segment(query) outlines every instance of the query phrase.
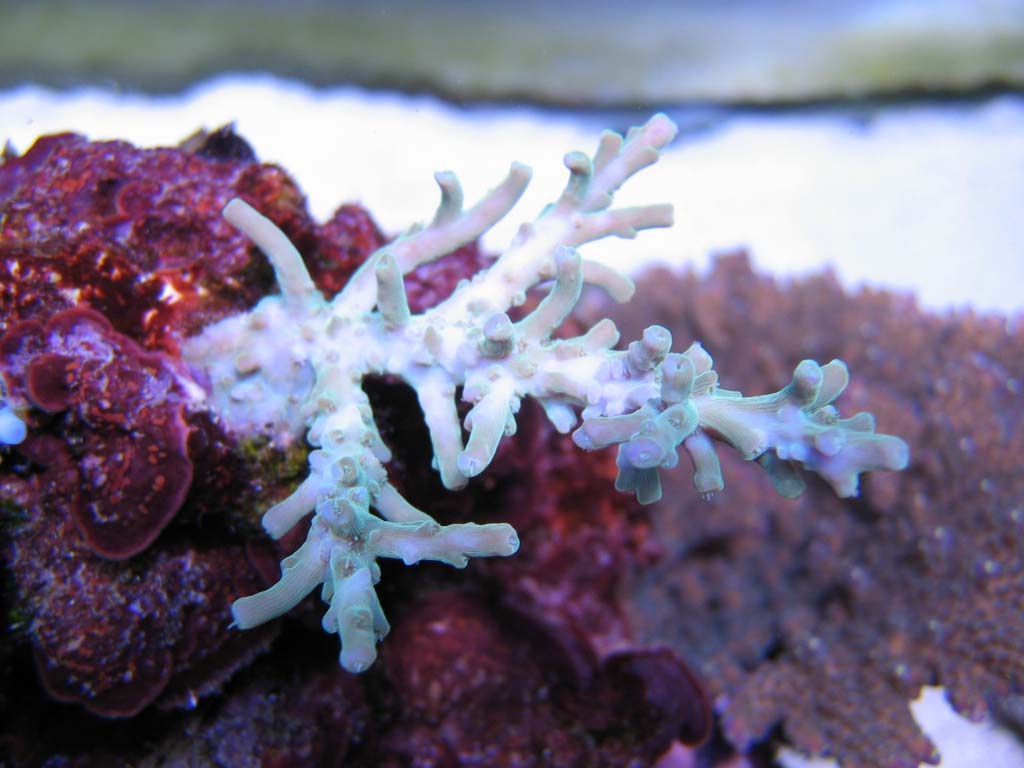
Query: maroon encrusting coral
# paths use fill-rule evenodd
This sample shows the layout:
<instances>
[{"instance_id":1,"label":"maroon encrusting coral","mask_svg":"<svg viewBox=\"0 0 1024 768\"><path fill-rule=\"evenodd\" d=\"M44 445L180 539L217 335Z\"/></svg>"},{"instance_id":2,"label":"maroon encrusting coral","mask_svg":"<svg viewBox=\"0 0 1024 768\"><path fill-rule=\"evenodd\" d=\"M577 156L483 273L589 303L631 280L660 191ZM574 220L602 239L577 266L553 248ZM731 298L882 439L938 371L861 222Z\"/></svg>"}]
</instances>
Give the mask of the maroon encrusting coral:
<instances>
[{"instance_id":1,"label":"maroon encrusting coral","mask_svg":"<svg viewBox=\"0 0 1024 768\"><path fill-rule=\"evenodd\" d=\"M439 755L438 765L520 765L613 766L650 764L680 736L699 743L710 727L710 711L700 687L673 653L666 651L622 651L599 663L593 657L581 665L542 624L523 614L493 607L478 595L450 590L419 594L417 601L403 616L383 654L385 673L396 689L403 692L402 717L390 724L383 738L383 753L401 756L414 765L418 754Z\"/></svg>"},{"instance_id":2,"label":"maroon encrusting coral","mask_svg":"<svg viewBox=\"0 0 1024 768\"><path fill-rule=\"evenodd\" d=\"M227 677L239 664L265 643L271 632L244 639L225 633L229 621L225 610L239 590L259 585L258 577L237 567L242 558L240 545L171 546L143 559L123 564L98 558L84 543L66 507L66 496L78 480L77 468L66 444L53 435L34 435L20 450L36 469L25 479L5 479L6 500L23 507L27 514L16 530L6 560L22 596L19 611L30 615L33 647L41 679L54 698L84 703L92 712L110 716L133 715L166 691L169 681L191 678L207 658L218 656L220 663L203 679L195 680L196 696Z\"/></svg>"},{"instance_id":3,"label":"maroon encrusting coral","mask_svg":"<svg viewBox=\"0 0 1024 768\"><path fill-rule=\"evenodd\" d=\"M139 150L123 142L91 143L73 134L42 138L21 157L5 156L0 173L0 366L10 401L26 415L30 435L22 445L9 449L0 468L0 495L24 512L14 517L5 557L14 588L16 624L26 627L45 686L57 697L107 715L132 715L156 699L187 701L212 690L266 642L267 633L251 638L228 632L230 601L262 584L238 545L225 550L217 537L251 517L253 500L275 492L214 419L196 404L196 387L176 354L179 340L204 322L248 306L273 282L269 267L247 241L222 221L220 207L233 195L250 196L298 236L315 232L295 185L281 170L257 163L221 132L211 140L195 139L190 149ZM160 533L179 518L192 527L173 543ZM178 548L173 563L163 564L171 546ZM217 154L233 147L231 160Z\"/></svg>"},{"instance_id":4,"label":"maroon encrusting coral","mask_svg":"<svg viewBox=\"0 0 1024 768\"><path fill-rule=\"evenodd\" d=\"M268 503L285 495L306 458L302 445L287 452L237 442L199 402L177 355L181 340L207 323L253 305L273 284L265 258L220 217L224 202L240 195L279 224L302 251L321 290L333 294L385 238L362 208L344 205L325 226L314 225L293 182L279 169L257 163L247 145L229 130L195 136L178 149L137 149L123 142L92 142L70 135L43 138L21 157L5 156L0 169L0 366L13 402L28 421L30 438L2 455L0 488L10 540L3 548L10 640L0 647L3 681L22 680L11 661L30 651L42 688L0 699L0 744L19 766L57 760L145 765L183 754L211 765L465 765L484 754L492 766L541 764L558 754L574 765L650 765L676 738L698 744L711 728L708 702L699 683L674 652L637 647L617 599L621 575L648 557L647 524L626 497L609 492L616 471L610 456L587 456L554 431L532 403L523 407L521 439L503 445L490 473L461 494L445 494L430 466L430 444L413 392L390 381L368 385L380 429L393 449L403 492L446 522L501 520L517 525L524 545L518 557L455 571L442 567L393 568L381 593L394 627L376 667L358 679L338 670L336 649L323 642L313 601L289 618L247 634L229 630L229 602L277 578L276 563L296 542L283 541L275 552L255 523ZM407 294L415 311L435 304L486 261L471 244L407 277ZM134 717L115 732L87 716L55 717L53 699L76 703L98 716ZM280 631L273 653L252 662ZM438 626L458 627L438 642ZM469 663L475 674L451 674Z\"/></svg>"},{"instance_id":5,"label":"maroon encrusting coral","mask_svg":"<svg viewBox=\"0 0 1024 768\"><path fill-rule=\"evenodd\" d=\"M184 410L189 398L179 382L174 360L162 352L147 353L129 338L115 331L104 316L91 309L80 307L55 313L45 326L32 319L10 326L0 340L0 374L6 378L10 398L26 400L44 412L64 415L60 431L76 438L73 465L62 491L68 501L69 512L90 549L107 558L131 557L147 548L180 509L193 479L193 466L187 451L188 431ZM24 452L36 452L32 437Z\"/></svg>"},{"instance_id":6,"label":"maroon encrusting coral","mask_svg":"<svg viewBox=\"0 0 1024 768\"><path fill-rule=\"evenodd\" d=\"M225 148L222 132L212 142L190 141L193 152L170 148L140 150L124 142L91 142L72 133L43 137L21 156L4 158L0 171L0 314L5 324L83 304L102 312L116 328L149 348L163 345L173 350L176 340L218 318L250 307L272 285L272 271L252 245L220 216L223 206L233 197L242 197L272 217L300 246L315 250L315 232L298 189L282 170L247 159L222 159L214 150Z\"/></svg>"}]
</instances>

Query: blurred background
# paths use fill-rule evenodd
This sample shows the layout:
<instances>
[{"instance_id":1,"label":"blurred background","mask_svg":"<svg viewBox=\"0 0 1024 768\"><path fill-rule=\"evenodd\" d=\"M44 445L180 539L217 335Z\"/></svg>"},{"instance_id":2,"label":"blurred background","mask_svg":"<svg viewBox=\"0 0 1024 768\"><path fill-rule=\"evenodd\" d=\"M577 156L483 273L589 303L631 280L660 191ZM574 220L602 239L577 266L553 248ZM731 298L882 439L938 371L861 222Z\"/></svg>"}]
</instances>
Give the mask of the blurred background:
<instances>
[{"instance_id":1,"label":"blurred background","mask_svg":"<svg viewBox=\"0 0 1024 768\"><path fill-rule=\"evenodd\" d=\"M635 247L601 243L599 258L628 267L659 260L704 267L711 253L744 247L761 268L784 274L832 267L849 286L868 284L915 292L927 307L1017 311L1024 271L1024 0L746 0L628 3L522 0L513 4L398 0L343 2L107 2L0 3L0 139L21 152L40 134L64 130L149 144L175 144L198 129L233 123L264 160L280 163L296 176L316 217L325 218L343 201L359 200L392 232L429 217L434 203L433 170L455 169L471 196L493 185L513 158L529 163L537 174L525 211L536 210L560 190L563 152L591 147L604 126L621 130L659 110L667 111L683 128L665 163L628 189L630 197L667 200L677 205L677 227L643 237ZM486 246L499 249L518 225L514 220L490 235Z\"/></svg>"}]
</instances>

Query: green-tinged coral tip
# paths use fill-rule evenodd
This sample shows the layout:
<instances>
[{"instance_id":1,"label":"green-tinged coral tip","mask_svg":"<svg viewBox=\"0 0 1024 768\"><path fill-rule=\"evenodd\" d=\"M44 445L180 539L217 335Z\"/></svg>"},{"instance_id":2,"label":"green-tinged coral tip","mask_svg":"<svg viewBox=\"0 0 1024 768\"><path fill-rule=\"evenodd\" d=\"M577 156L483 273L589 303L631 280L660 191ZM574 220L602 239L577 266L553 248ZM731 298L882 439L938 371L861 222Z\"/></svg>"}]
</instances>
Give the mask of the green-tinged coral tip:
<instances>
[{"instance_id":1,"label":"green-tinged coral tip","mask_svg":"<svg viewBox=\"0 0 1024 768\"><path fill-rule=\"evenodd\" d=\"M326 565L320 558L317 542L308 540L302 547L282 562L282 575L280 581L269 588L254 595L237 599L232 605L231 612L235 625L242 629L252 628L287 613L316 588L325 579Z\"/></svg>"}]
</instances>

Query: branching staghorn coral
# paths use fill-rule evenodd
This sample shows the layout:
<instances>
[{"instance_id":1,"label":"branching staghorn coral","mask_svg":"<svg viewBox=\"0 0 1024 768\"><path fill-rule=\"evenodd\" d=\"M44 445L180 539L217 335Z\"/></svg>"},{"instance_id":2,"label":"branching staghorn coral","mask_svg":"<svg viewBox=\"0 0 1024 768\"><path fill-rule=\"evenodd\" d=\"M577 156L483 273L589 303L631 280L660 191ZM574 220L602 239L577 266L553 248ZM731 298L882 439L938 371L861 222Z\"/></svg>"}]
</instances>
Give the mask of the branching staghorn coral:
<instances>
[{"instance_id":1,"label":"branching staghorn coral","mask_svg":"<svg viewBox=\"0 0 1024 768\"><path fill-rule=\"evenodd\" d=\"M831 404L847 385L848 373L842 362L799 362L789 385L773 394L750 398L718 387L710 355L696 342L683 352L673 352L670 333L653 325L625 350L615 350L619 335L613 322L603 319L578 338L551 338L579 300L583 284L599 285L618 301L628 301L634 289L629 277L582 258L577 247L607 236L634 237L639 230L672 224L670 205L612 208L613 195L633 174L654 163L677 129L661 114L622 137L606 131L593 158L575 151L564 157L571 176L562 196L522 229L507 250L438 305L417 315L410 312L402 279L405 274L479 237L512 209L529 181L529 169L514 163L505 180L467 211L454 174L437 174L442 200L432 223L399 238L374 253L330 302L316 289L297 250L277 227L241 200L229 202L224 215L267 253L282 294L264 298L251 312L219 322L188 341L184 357L209 377L209 404L236 432L265 435L281 445L305 435L312 446L309 475L291 496L265 512L263 525L277 539L314 511L306 543L282 562L281 581L263 592L234 602L235 625L245 630L287 612L321 583L328 607L322 626L341 635L341 665L352 672L367 669L388 626L375 592L379 557L401 558L407 565L429 558L463 568L471 557L512 555L519 547L516 532L504 523L441 525L405 500L388 481L385 465L390 458L361 385L367 375L386 374L405 380L417 394L431 438L436 467L446 488L458 489L489 466L502 439L516 431L516 414L524 397L538 399L555 428L586 450L618 446L616 487L646 504L661 497L659 469L676 466L681 446L693 462L695 488L706 495L723 489L723 480L712 440L724 441L764 467L783 496L796 496L804 489L797 465L819 473L842 497L856 494L861 471L904 468L909 457L903 440L874 432L873 418L865 412L843 420ZM514 322L508 311L525 302L527 291L550 282L551 288L533 310ZM470 410L460 422L456 399L459 386Z\"/></svg>"}]
</instances>

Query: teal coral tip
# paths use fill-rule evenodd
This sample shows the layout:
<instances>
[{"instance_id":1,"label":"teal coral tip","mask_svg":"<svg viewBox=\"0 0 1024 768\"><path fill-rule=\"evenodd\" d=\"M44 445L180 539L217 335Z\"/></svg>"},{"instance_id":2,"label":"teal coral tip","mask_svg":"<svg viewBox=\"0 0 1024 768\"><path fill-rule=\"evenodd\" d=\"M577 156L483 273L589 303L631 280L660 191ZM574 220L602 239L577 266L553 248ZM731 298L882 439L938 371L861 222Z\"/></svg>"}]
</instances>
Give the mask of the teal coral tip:
<instances>
[{"instance_id":1,"label":"teal coral tip","mask_svg":"<svg viewBox=\"0 0 1024 768\"><path fill-rule=\"evenodd\" d=\"M873 415L863 412L844 420L832 404L846 387L849 377L845 364L836 359L823 366L805 359L795 368L791 384L776 393L746 399L733 392L729 396L698 399L702 425L711 433L738 449L748 459L757 460L767 471L781 495L792 498L803 490L803 483L794 469L798 465L818 474L829 483L839 497L857 496L860 473L878 470L903 470L909 462L909 449L903 440L895 436L876 433Z\"/></svg>"},{"instance_id":2,"label":"teal coral tip","mask_svg":"<svg viewBox=\"0 0 1024 768\"><path fill-rule=\"evenodd\" d=\"M580 447L592 448L619 443L617 489L634 492L641 503L649 503L662 497L656 467L671 468L677 462L676 448L681 444L693 460L695 488L704 495L721 490L724 485L712 438L729 444L749 460L755 460L766 470L780 496L793 499L805 490L798 466L821 475L840 498L858 495L859 475L867 471L905 469L909 460L909 450L902 438L874 432L874 416L863 412L842 420L832 403L843 392L849 379L846 365L836 359L823 366L806 359L796 366L791 383L777 393L752 397L717 387L716 378L708 378L694 391L690 373L696 366L673 363L673 369L662 374L663 403L678 398L682 392L691 396L686 410L676 403L655 416L656 408L650 404L628 416L589 419L573 437ZM711 373L712 359L702 349L699 361L701 375ZM670 428L666 419L675 409L678 413ZM675 372L685 370L683 378Z\"/></svg>"}]
</instances>

